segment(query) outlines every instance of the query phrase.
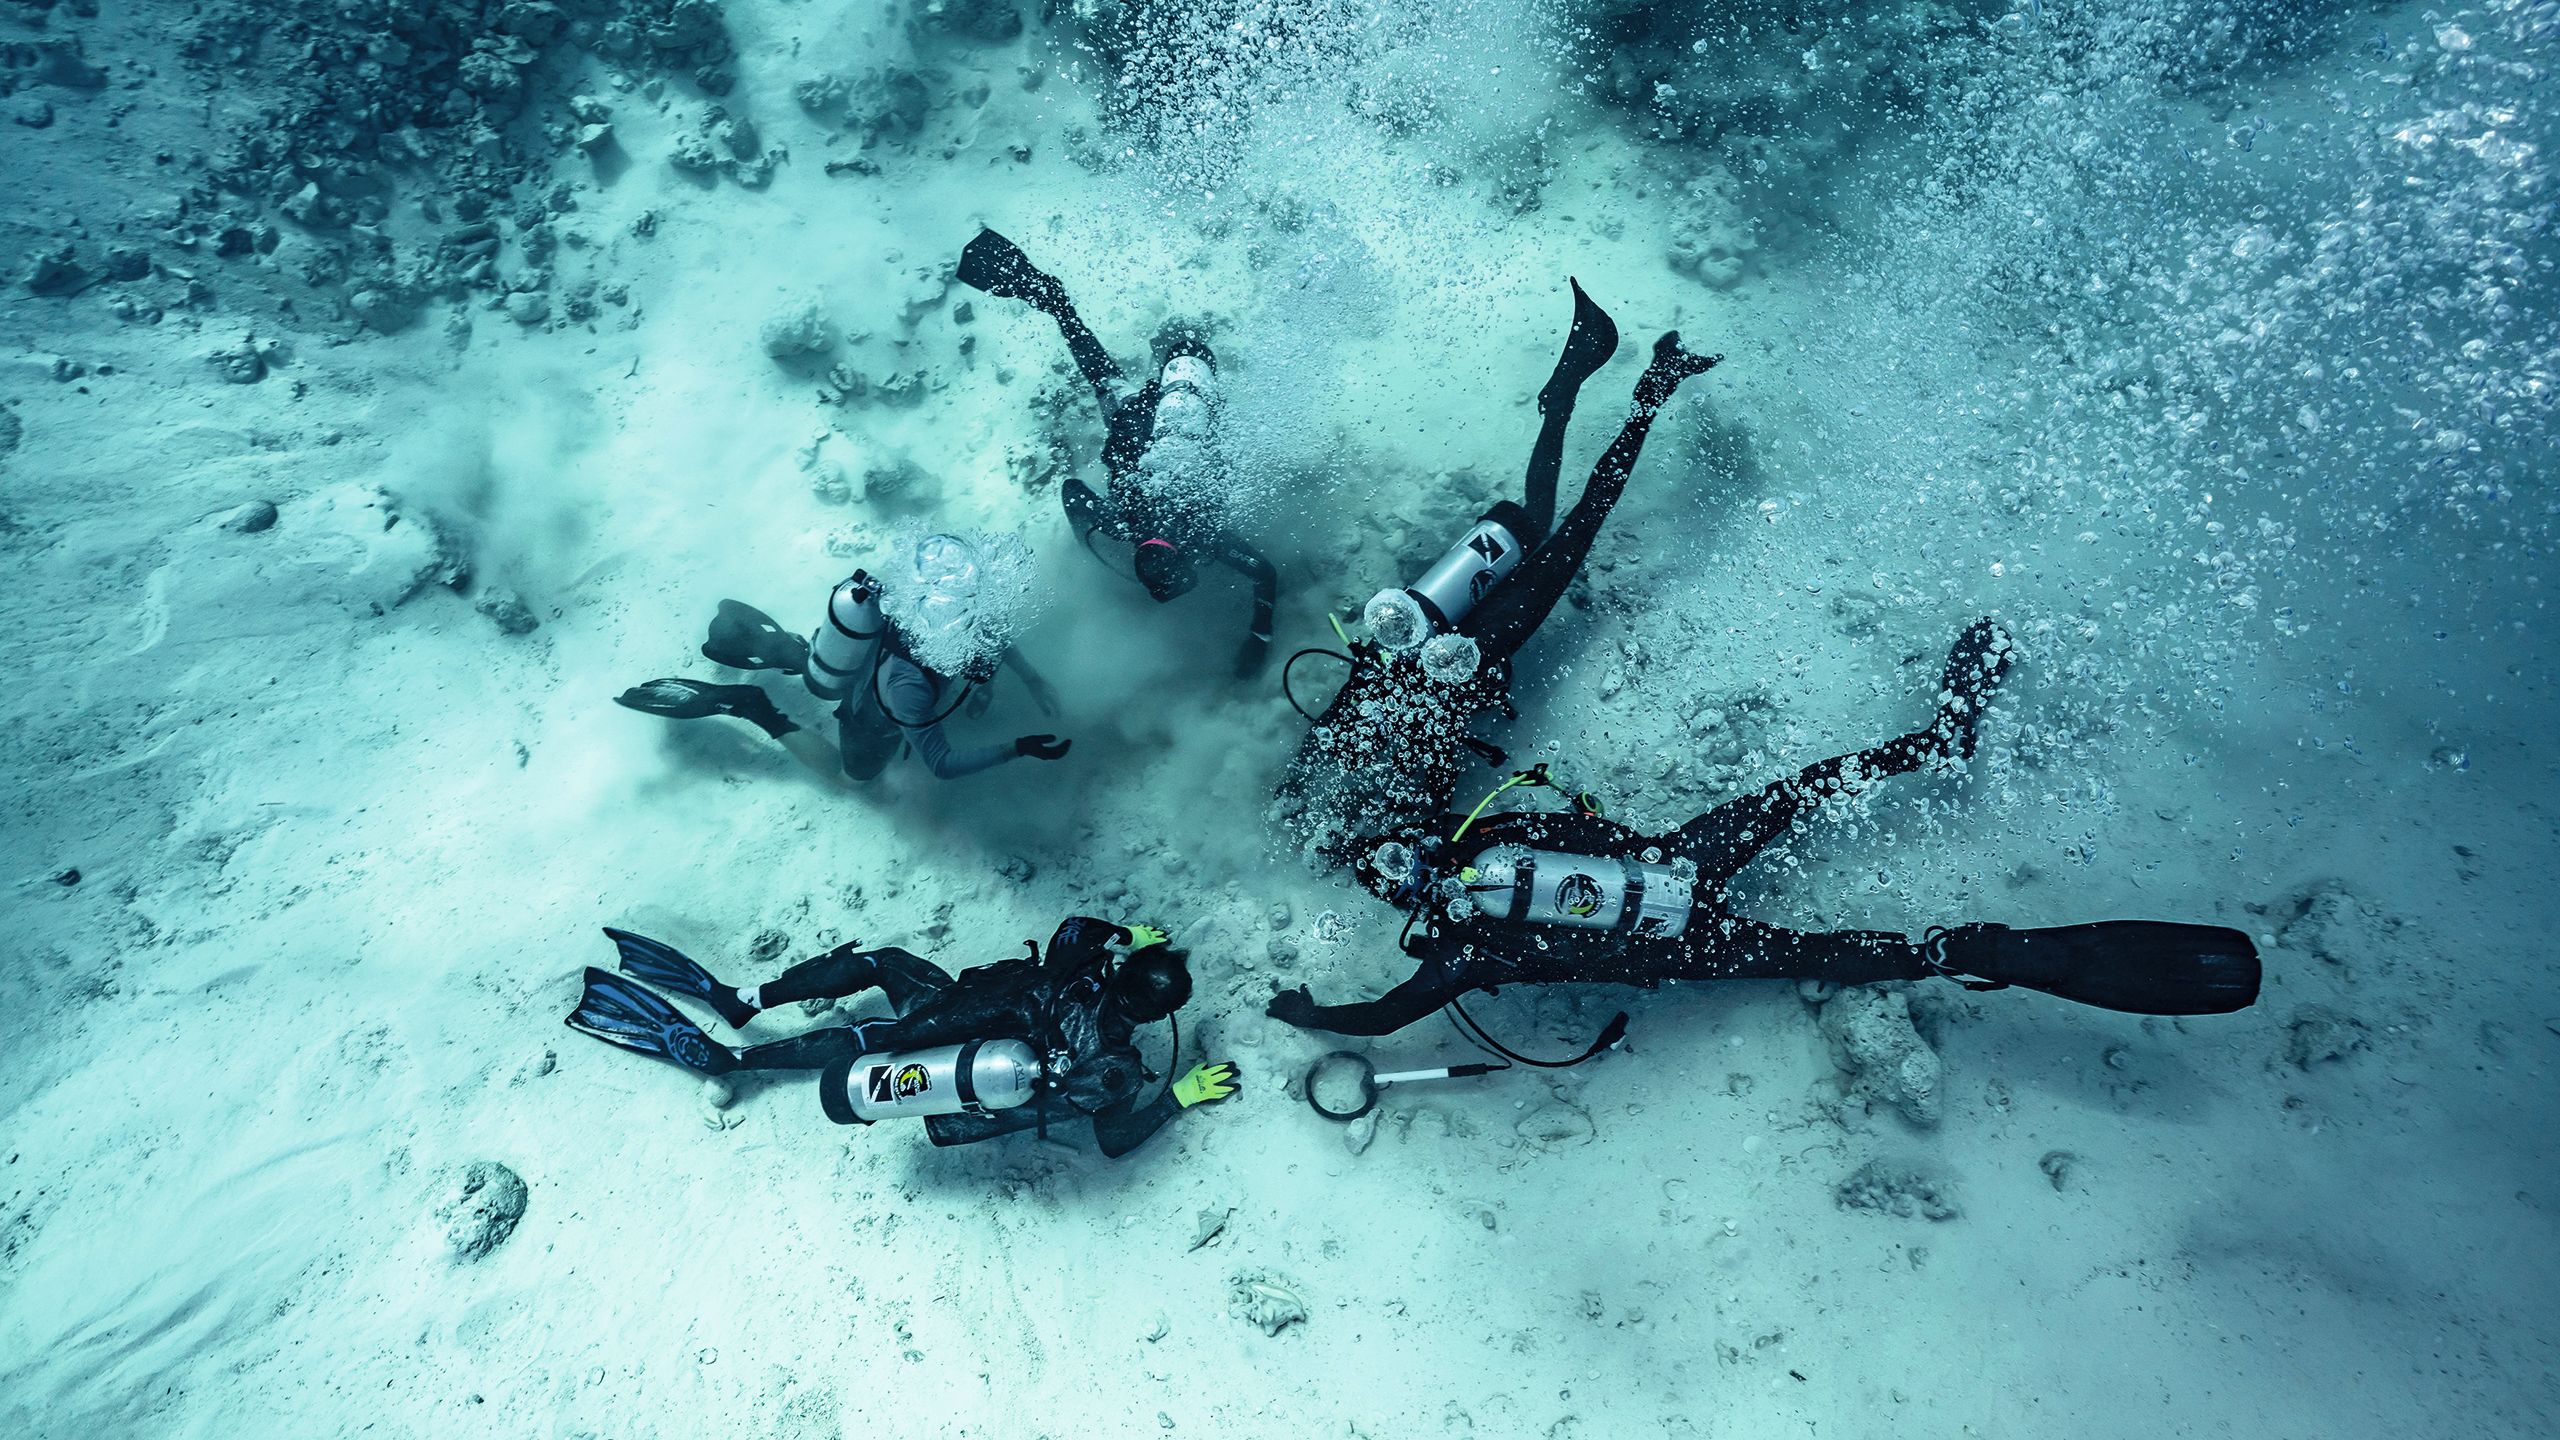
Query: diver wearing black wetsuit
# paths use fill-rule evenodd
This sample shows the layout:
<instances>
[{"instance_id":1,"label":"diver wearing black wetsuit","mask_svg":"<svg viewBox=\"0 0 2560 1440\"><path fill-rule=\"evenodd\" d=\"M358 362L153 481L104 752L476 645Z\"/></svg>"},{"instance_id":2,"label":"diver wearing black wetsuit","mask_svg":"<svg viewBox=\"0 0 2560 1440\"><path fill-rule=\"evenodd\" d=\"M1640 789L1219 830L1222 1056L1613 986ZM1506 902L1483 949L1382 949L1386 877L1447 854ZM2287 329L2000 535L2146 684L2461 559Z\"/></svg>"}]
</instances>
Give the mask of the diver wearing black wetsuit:
<instances>
[{"instance_id":1,"label":"diver wearing black wetsuit","mask_svg":"<svg viewBox=\"0 0 2560 1440\"><path fill-rule=\"evenodd\" d=\"M802 1000L846 998L881 989L895 1015L813 1030L787 1039L738 1049L721 1046L653 993L620 976L590 968L585 996L567 1023L606 1042L671 1060L708 1075L744 1070L818 1070L828 1072L820 1092L841 1124L855 1117L836 1108L846 1074L861 1055L922 1049L973 1040L1021 1039L1043 1057L1049 1082L1041 1099L1012 1109L928 1116L923 1122L933 1143L947 1147L1041 1126L1065 1112L1090 1116L1097 1144L1111 1158L1127 1154L1183 1108L1232 1093L1236 1068L1225 1062L1199 1065L1145 1105L1136 1100L1150 1076L1133 1041L1136 1027L1172 1016L1191 995L1186 957L1157 936L1085 917L1060 923L1045 952L966 969L956 979L931 962L895 946L862 951L853 941L799 964L758 988L730 989L671 946L611 929L627 974L705 1000L734 1030L767 1009Z\"/></svg>"},{"instance_id":2,"label":"diver wearing black wetsuit","mask_svg":"<svg viewBox=\"0 0 2560 1440\"><path fill-rule=\"evenodd\" d=\"M1176 328L1157 338L1154 357L1159 373L1123 399L1121 368L1076 312L1060 281L1035 267L1017 246L992 230L983 230L964 250L956 278L989 294L1025 301L1055 321L1107 421L1103 458L1108 480L1107 500L1071 474L1060 486L1065 510L1080 542L1099 556L1093 537L1098 532L1132 548L1128 559L1133 575L1159 603L1176 599L1197 584L1197 556L1237 570L1251 585L1252 607L1247 638L1237 654L1235 673L1241 678L1256 673L1266 660L1273 628L1277 576L1271 562L1231 530L1213 497L1173 493L1149 465L1179 449L1194 449L1196 465L1221 464L1204 450L1216 403L1214 354L1199 336Z\"/></svg>"},{"instance_id":3,"label":"diver wearing black wetsuit","mask_svg":"<svg viewBox=\"0 0 2560 1440\"><path fill-rule=\"evenodd\" d=\"M1731 879L1813 807L1857 794L1878 779L1972 757L1981 704L2012 662L2011 643L1992 621L1972 625L1952 649L1942 681L1942 707L1927 727L1873 748L1821 762L1660 835L1645 835L1586 810L1561 814L1505 813L1471 823L1451 815L1428 833L1374 836L1362 848L1361 879L1376 893L1416 912L1402 946L1422 963L1413 975L1373 1001L1318 1006L1303 987L1275 995L1267 1013L1292 1025L1344 1034L1380 1035L1412 1024L1469 992L1509 984L1572 982L1655 986L1665 981L1788 977L1851 985L1942 976L1982 989L2016 985L2107 1008L2147 1014L2211 1014L2244 1008L2256 999L2260 965L2247 935L2222 927L2131 921L2031 930L1977 924L1933 932L1921 941L1886 932L1801 932L1734 914L1724 894Z\"/></svg>"},{"instance_id":4,"label":"diver wearing black wetsuit","mask_svg":"<svg viewBox=\"0 0 2560 1440\"><path fill-rule=\"evenodd\" d=\"M1708 371L1722 359L1682 350L1676 331L1661 336L1636 386L1632 411L1590 475L1578 502L1558 525L1554 518L1563 443L1578 389L1615 353L1619 334L1611 318L1570 281L1576 309L1567 345L1538 401L1544 419L1525 476L1523 503L1498 502L1487 514L1526 550L1512 570L1429 645L1394 650L1368 641L1351 644L1351 674L1303 739L1280 786L1281 811L1309 837L1314 853L1331 863L1348 863L1356 836L1427 821L1447 808L1465 769L1492 750L1468 732L1478 715L1507 707L1513 657L1539 629L1585 561L1601 527L1623 492L1659 411L1686 378ZM1472 644L1455 649L1456 664L1432 664L1431 647L1450 643L1452 635Z\"/></svg>"}]
</instances>

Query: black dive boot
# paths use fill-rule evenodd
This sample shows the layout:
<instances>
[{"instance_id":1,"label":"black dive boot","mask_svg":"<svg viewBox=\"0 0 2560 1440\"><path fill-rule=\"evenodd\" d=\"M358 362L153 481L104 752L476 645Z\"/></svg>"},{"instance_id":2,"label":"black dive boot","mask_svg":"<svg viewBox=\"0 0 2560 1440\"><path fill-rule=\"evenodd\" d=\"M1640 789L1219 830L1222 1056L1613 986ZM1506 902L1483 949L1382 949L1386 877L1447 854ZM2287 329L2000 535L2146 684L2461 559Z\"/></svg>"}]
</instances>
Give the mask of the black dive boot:
<instances>
[{"instance_id":1,"label":"black dive boot","mask_svg":"<svg viewBox=\"0 0 2560 1440\"><path fill-rule=\"evenodd\" d=\"M1995 924L1977 924L1930 931L1924 946L1932 969L1973 989L1996 989L2014 985L2109 1010L2146 1015L2204 1015L2236 1012L2256 1002L2262 969L2253 943L2245 933L2225 927L2150 921L2106 921L2072 926L2019 930Z\"/></svg>"},{"instance_id":2,"label":"black dive boot","mask_svg":"<svg viewBox=\"0 0 2560 1440\"><path fill-rule=\"evenodd\" d=\"M1612 318L1588 296L1574 279L1568 277L1574 301L1574 314L1566 345L1549 380L1538 394L1538 410L1545 415L1559 402L1569 405L1581 385L1613 358L1620 336Z\"/></svg>"}]
</instances>

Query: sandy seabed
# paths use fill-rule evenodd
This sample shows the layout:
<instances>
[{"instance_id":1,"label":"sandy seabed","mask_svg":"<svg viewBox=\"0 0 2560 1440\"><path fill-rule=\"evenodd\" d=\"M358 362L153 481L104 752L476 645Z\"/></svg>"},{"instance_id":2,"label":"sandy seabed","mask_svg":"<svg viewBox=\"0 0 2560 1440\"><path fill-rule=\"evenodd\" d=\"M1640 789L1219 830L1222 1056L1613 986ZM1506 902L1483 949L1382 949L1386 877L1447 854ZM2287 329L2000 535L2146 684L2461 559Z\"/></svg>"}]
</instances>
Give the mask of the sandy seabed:
<instances>
[{"instance_id":1,"label":"sandy seabed","mask_svg":"<svg viewBox=\"0 0 2560 1440\"><path fill-rule=\"evenodd\" d=\"M0 606L9 781L0 1192L0 1418L27 1436L436 1435L2533 1436L2555 1427L2551 699L2542 574L2552 530L2551 6L2172 6L2142 35L2062 6L1855 7L1672 21L1639 7L1228 5L1149 26L1115 6L670 4L454 5L459 108L334 170L289 97L429 71L299 10L17 0L0 15L0 254L25 256L0 304ZM1782 983L1502 993L1476 1012L1517 1046L1569 1052L1626 1007L1632 1038L1588 1066L1402 1090L1355 1131L1310 1114L1296 1079L1334 1041L1263 1018L1275 987L1360 997L1404 975L1392 911L1303 863L1265 809L1303 724L1266 674L1226 676L1244 598L1222 578L1165 608L1079 554L1054 498L1062 474L1097 475L1101 427L1045 321L950 282L958 247L991 224L1056 272L1125 364L1175 315L1215 333L1260 538L1282 569L1281 653L1315 644L1517 482L1577 275L1629 339L1585 394L1566 460L1568 503L1660 330L1729 357L1669 409L1585 578L1524 657L1519 718L1492 732L1652 825L1919 723L1948 640L1996 612L2023 646L1975 761L1809 832L1748 877L1753 913L1821 927L2157 916L2244 928L2265 954L2265 995L2242 1015L2171 1022L1926 984L1877 1002L1937 1080L1924 1098L1876 1073L1841 1005ZM1194 956L1184 1055L1233 1057L1248 1086L1119 1162L1030 1136L939 1152L905 1129L839 1130L793 1075L715 1087L560 1028L608 924L663 937L739 980L853 937L974 964L1081 912L1164 924ZM1002 686L963 738L1070 734L1071 757L943 784L906 761L864 788L826 783L743 725L670 725L609 703L650 675L732 680L695 651L721 597L809 626L842 573L917 524L1018 530L1038 552L1047 602L1022 647L1065 691L1056 719ZM1437 1021L1368 1047L1397 1066L1473 1058Z\"/></svg>"}]
</instances>

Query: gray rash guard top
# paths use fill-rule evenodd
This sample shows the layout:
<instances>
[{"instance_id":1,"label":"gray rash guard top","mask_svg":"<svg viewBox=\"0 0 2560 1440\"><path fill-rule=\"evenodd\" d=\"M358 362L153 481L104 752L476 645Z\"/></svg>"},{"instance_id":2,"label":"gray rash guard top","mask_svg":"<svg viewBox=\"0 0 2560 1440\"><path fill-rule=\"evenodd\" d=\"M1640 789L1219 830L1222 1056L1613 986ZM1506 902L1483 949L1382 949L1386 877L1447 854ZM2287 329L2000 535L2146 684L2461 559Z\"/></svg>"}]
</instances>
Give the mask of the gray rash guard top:
<instances>
[{"instance_id":1,"label":"gray rash guard top","mask_svg":"<svg viewBox=\"0 0 2560 1440\"><path fill-rule=\"evenodd\" d=\"M937 778L950 779L977 773L1018 757L1012 743L956 747L945 733L941 717L957 704L964 684L928 671L903 655L891 654L881 660L875 679L879 699L890 718L899 725L913 751Z\"/></svg>"}]
</instances>

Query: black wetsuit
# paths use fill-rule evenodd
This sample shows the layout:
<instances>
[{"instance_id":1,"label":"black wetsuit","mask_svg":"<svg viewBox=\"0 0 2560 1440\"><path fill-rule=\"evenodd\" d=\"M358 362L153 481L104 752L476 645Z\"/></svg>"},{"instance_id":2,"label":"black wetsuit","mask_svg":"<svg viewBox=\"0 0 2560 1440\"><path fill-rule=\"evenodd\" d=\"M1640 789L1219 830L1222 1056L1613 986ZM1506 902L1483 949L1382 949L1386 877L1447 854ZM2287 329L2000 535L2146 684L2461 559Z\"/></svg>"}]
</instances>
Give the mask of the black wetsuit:
<instances>
[{"instance_id":1,"label":"black wetsuit","mask_svg":"<svg viewBox=\"0 0 2560 1440\"><path fill-rule=\"evenodd\" d=\"M1405 949L1423 962L1414 975L1373 1001L1320 1007L1301 989L1275 997L1269 1013L1293 1024L1345 1034L1382 1035L1416 1022L1470 991L1515 983L1574 982L1656 985L1666 980L1805 978L1850 985L1934 975L1925 947L1903 935L1880 932L1801 932L1738 916L1726 905L1726 884L1773 840L1795 827L1808 806L1853 793L1872 779L1911 772L1947 751L1950 739L1940 732L1922 731L1856 754L1827 760L1656 836L1593 814L1504 813L1480 819L1447 849L1438 866L1452 874L1495 845L1516 844L1551 852L1622 859L1685 860L1697 867L1692 914L1679 937L1649 938L1573 926L1515 924L1478 913L1470 901L1454 920L1442 900L1406 937ZM1362 880L1387 895L1398 881L1363 865ZM1460 817L1446 816L1429 834L1454 834ZM1380 835L1356 847L1363 857L1394 836Z\"/></svg>"},{"instance_id":2,"label":"black wetsuit","mask_svg":"<svg viewBox=\"0 0 2560 1440\"><path fill-rule=\"evenodd\" d=\"M1659 410L1681 379L1658 360L1638 383L1634 408L1594 468L1575 507L1554 525L1562 448L1580 378L1561 373L1546 393L1544 420L1529 463L1522 505L1497 505L1497 515L1530 550L1517 567L1459 622L1455 631L1475 641L1480 659L1474 674L1451 684L1426 675L1416 651L1391 651L1366 642L1351 645L1351 673L1299 745L1279 791L1283 818L1294 824L1315 855L1333 864L1348 863L1359 835L1422 825L1445 809L1470 765L1499 754L1470 732L1476 719L1498 709L1507 715L1513 658L1542 625L1588 557L1596 536L1625 489Z\"/></svg>"},{"instance_id":3,"label":"black wetsuit","mask_svg":"<svg viewBox=\"0 0 2560 1440\"><path fill-rule=\"evenodd\" d=\"M1011 959L965 970L956 978L906 949L838 949L795 966L757 992L763 1008L817 998L844 999L874 988L882 990L896 1016L825 1028L737 1052L739 1069L816 1070L849 1063L861 1054L934 1047L975 1039L1020 1038L1044 1056L1063 1051L1069 1060L1060 1084L1046 1099L991 1113L932 1116L923 1122L935 1145L956 1145L1023 1130L1085 1113L1103 1153L1117 1158L1138 1146L1180 1110L1169 1089L1147 1104L1135 1103L1148 1078L1134 1041L1135 1025L1114 1006L1107 986L1108 946L1129 942L1129 931L1105 921L1078 917L1061 922L1042 957Z\"/></svg>"},{"instance_id":4,"label":"black wetsuit","mask_svg":"<svg viewBox=\"0 0 2560 1440\"><path fill-rule=\"evenodd\" d=\"M1132 548L1161 539L1187 555L1203 556L1238 572L1250 583L1252 608L1245 642L1236 659L1237 674L1250 674L1264 662L1273 630L1277 576L1269 560L1218 520L1163 501L1139 474L1154 439L1162 383L1153 377L1124 401L1118 395L1123 372L1057 286L1037 304L1057 322L1080 373L1092 389L1107 422L1103 457L1110 493L1107 501L1072 474L1061 485L1062 502L1080 543L1100 556L1093 537L1097 532Z\"/></svg>"}]
</instances>

